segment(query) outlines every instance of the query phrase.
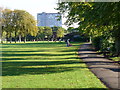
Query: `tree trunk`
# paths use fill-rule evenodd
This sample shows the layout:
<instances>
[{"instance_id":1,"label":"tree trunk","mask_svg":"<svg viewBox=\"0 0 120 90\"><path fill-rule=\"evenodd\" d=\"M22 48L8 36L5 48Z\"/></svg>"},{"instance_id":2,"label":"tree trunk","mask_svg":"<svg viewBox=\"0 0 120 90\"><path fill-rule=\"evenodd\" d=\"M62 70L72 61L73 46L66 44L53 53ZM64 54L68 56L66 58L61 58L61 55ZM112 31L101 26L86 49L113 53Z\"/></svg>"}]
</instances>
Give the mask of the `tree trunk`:
<instances>
[{"instance_id":1,"label":"tree trunk","mask_svg":"<svg viewBox=\"0 0 120 90\"><path fill-rule=\"evenodd\" d=\"M91 44L92 42L91 35L89 41Z\"/></svg>"},{"instance_id":2,"label":"tree trunk","mask_svg":"<svg viewBox=\"0 0 120 90\"><path fill-rule=\"evenodd\" d=\"M17 34L15 30L15 44L17 41Z\"/></svg>"},{"instance_id":3,"label":"tree trunk","mask_svg":"<svg viewBox=\"0 0 120 90\"><path fill-rule=\"evenodd\" d=\"M5 33L7 33L6 36L6 43L8 43L8 32Z\"/></svg>"},{"instance_id":4,"label":"tree trunk","mask_svg":"<svg viewBox=\"0 0 120 90\"><path fill-rule=\"evenodd\" d=\"M52 37L51 41L53 42L54 39Z\"/></svg>"},{"instance_id":5,"label":"tree trunk","mask_svg":"<svg viewBox=\"0 0 120 90\"><path fill-rule=\"evenodd\" d=\"M24 43L26 43L26 35L24 38Z\"/></svg>"},{"instance_id":6,"label":"tree trunk","mask_svg":"<svg viewBox=\"0 0 120 90\"><path fill-rule=\"evenodd\" d=\"M42 41L43 40L40 36L38 39L38 40Z\"/></svg>"},{"instance_id":7,"label":"tree trunk","mask_svg":"<svg viewBox=\"0 0 120 90\"><path fill-rule=\"evenodd\" d=\"M0 42L3 43L2 38L1 36L0 38Z\"/></svg>"},{"instance_id":8,"label":"tree trunk","mask_svg":"<svg viewBox=\"0 0 120 90\"><path fill-rule=\"evenodd\" d=\"M58 41L57 40L57 38L55 38L54 42Z\"/></svg>"},{"instance_id":9,"label":"tree trunk","mask_svg":"<svg viewBox=\"0 0 120 90\"><path fill-rule=\"evenodd\" d=\"M0 40L1 43L3 43L2 38Z\"/></svg>"},{"instance_id":10,"label":"tree trunk","mask_svg":"<svg viewBox=\"0 0 120 90\"><path fill-rule=\"evenodd\" d=\"M44 41L44 38L41 40Z\"/></svg>"},{"instance_id":11,"label":"tree trunk","mask_svg":"<svg viewBox=\"0 0 120 90\"><path fill-rule=\"evenodd\" d=\"M116 54L119 56L120 56L120 38L116 38L115 41Z\"/></svg>"},{"instance_id":12,"label":"tree trunk","mask_svg":"<svg viewBox=\"0 0 120 90\"><path fill-rule=\"evenodd\" d=\"M1 35L0 40L0 42L3 43L3 39Z\"/></svg>"},{"instance_id":13,"label":"tree trunk","mask_svg":"<svg viewBox=\"0 0 120 90\"><path fill-rule=\"evenodd\" d=\"M21 35L19 35L19 42L21 42Z\"/></svg>"},{"instance_id":14,"label":"tree trunk","mask_svg":"<svg viewBox=\"0 0 120 90\"><path fill-rule=\"evenodd\" d=\"M10 32L10 43L12 43L12 36Z\"/></svg>"},{"instance_id":15,"label":"tree trunk","mask_svg":"<svg viewBox=\"0 0 120 90\"><path fill-rule=\"evenodd\" d=\"M0 39L1 43L3 43L2 38L2 30L0 30ZM1 28L1 27L0 26L0 28Z\"/></svg>"}]
</instances>

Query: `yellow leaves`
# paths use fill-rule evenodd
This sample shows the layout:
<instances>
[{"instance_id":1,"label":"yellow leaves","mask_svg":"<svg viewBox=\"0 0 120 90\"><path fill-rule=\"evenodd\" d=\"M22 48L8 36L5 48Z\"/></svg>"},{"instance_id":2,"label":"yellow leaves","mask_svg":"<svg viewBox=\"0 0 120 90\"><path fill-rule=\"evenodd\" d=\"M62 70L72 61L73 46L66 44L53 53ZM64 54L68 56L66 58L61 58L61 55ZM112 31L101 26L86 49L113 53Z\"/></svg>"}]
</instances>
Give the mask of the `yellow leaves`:
<instances>
[{"instance_id":1,"label":"yellow leaves","mask_svg":"<svg viewBox=\"0 0 120 90\"><path fill-rule=\"evenodd\" d=\"M85 2L84 5L91 7L93 6L88 2Z\"/></svg>"},{"instance_id":2,"label":"yellow leaves","mask_svg":"<svg viewBox=\"0 0 120 90\"><path fill-rule=\"evenodd\" d=\"M85 18L83 18L85 17L81 18L81 21L84 21Z\"/></svg>"}]
</instances>

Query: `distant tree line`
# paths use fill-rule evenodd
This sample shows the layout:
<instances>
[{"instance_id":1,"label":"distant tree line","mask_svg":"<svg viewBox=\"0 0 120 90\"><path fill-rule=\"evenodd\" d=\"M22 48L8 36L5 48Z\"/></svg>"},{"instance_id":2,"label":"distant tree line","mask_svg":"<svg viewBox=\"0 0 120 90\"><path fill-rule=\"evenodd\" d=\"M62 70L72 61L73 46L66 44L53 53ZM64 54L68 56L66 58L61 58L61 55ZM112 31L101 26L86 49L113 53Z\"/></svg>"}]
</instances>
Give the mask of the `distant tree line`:
<instances>
[{"instance_id":1,"label":"distant tree line","mask_svg":"<svg viewBox=\"0 0 120 90\"><path fill-rule=\"evenodd\" d=\"M45 27L41 26L38 26L38 32L36 36L37 42L38 40L43 41L47 40L50 41L56 41L63 38L66 30L64 28L55 26L54 27L50 27L46 26Z\"/></svg>"},{"instance_id":2,"label":"distant tree line","mask_svg":"<svg viewBox=\"0 0 120 90\"><path fill-rule=\"evenodd\" d=\"M0 32L0 40L2 44L5 39L7 43L9 40L10 44L12 41L15 41L15 44L18 40L19 42L23 41L26 42L27 40L31 40L30 41L34 39L37 40L45 40L46 37L48 41L49 40L57 40L58 38L62 38L64 35L64 31L65 29L61 27L46 27L48 26L44 27L36 27L37 23L35 19L31 14L24 10L16 10L18 9L13 10L0 8L0 22L2 31L1 29Z\"/></svg>"},{"instance_id":3,"label":"distant tree line","mask_svg":"<svg viewBox=\"0 0 120 90\"><path fill-rule=\"evenodd\" d=\"M67 18L66 25L68 25L68 26L74 23L78 23L79 27L78 27L80 31L81 32L90 38L90 41L91 39L94 46L95 46L97 50L102 50L100 51L104 52L108 51L111 52L111 56L117 55L115 56L120 56L120 2L96 2L98 3L90 2L61 2L63 3L58 3L58 8L56 8L61 14L68 13Z\"/></svg>"},{"instance_id":4,"label":"distant tree line","mask_svg":"<svg viewBox=\"0 0 120 90\"><path fill-rule=\"evenodd\" d=\"M17 37L19 37L19 42L21 42L21 38L24 37L24 42L26 42L26 38L28 34L33 35L31 36L36 36L38 31L37 29L36 22L33 16L24 10L15 10L13 11L9 9L3 9L2 12L2 22L1 20L2 26L1 38L1 42L3 41L3 37L4 39L5 37L7 42L9 40L11 44L13 36L15 40L15 44L17 41Z\"/></svg>"}]
</instances>

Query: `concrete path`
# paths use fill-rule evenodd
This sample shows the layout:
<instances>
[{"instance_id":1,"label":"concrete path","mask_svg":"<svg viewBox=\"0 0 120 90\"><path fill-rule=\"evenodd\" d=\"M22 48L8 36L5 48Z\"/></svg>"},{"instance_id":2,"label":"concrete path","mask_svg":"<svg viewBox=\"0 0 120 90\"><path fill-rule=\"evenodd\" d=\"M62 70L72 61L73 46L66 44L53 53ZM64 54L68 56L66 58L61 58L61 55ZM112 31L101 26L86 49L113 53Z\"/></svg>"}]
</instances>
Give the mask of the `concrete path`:
<instances>
[{"instance_id":1,"label":"concrete path","mask_svg":"<svg viewBox=\"0 0 120 90\"><path fill-rule=\"evenodd\" d=\"M95 51L94 50L94 49L90 43L88 43L81 45L81 46L79 50L79 54L80 58L84 61L82 62L85 62L90 70L104 83L109 89L113 90L120 89L120 65L110 60L106 59L101 55L100 55Z\"/></svg>"}]
</instances>

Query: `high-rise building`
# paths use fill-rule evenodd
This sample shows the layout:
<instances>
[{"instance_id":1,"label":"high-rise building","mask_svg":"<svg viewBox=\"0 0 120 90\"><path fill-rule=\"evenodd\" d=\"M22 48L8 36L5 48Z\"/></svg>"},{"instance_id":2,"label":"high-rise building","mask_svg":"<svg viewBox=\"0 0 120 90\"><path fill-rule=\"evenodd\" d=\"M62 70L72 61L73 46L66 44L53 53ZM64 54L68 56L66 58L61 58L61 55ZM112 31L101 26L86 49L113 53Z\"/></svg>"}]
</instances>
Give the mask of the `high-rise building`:
<instances>
[{"instance_id":1,"label":"high-rise building","mask_svg":"<svg viewBox=\"0 0 120 90\"><path fill-rule=\"evenodd\" d=\"M38 13L37 16L37 23L38 21L37 26L50 26L48 27L61 26L62 28L62 20L58 21L57 19L59 18L57 17L61 15L58 13L49 13L41 12L43 13Z\"/></svg>"}]
</instances>

